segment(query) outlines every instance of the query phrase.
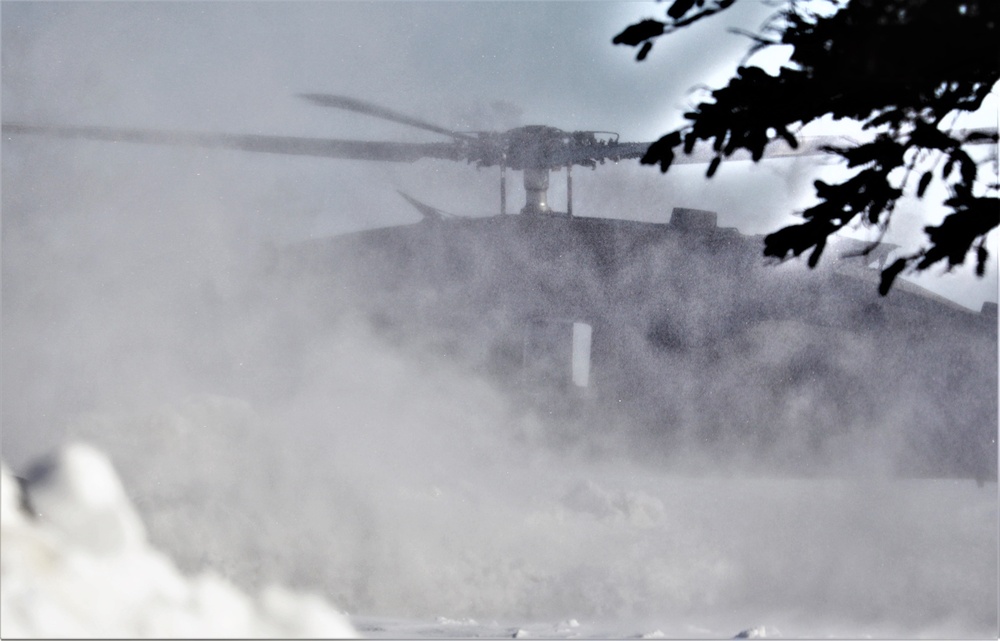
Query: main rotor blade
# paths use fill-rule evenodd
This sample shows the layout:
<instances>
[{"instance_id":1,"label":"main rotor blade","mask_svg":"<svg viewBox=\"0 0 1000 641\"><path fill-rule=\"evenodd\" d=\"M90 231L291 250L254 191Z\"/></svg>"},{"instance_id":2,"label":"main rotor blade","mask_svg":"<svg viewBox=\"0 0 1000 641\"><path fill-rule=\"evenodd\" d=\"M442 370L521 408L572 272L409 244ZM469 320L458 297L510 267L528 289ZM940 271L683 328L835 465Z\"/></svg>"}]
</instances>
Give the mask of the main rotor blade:
<instances>
[{"instance_id":1,"label":"main rotor blade","mask_svg":"<svg viewBox=\"0 0 1000 641\"><path fill-rule=\"evenodd\" d=\"M401 196L416 209L425 220L429 220L438 221L443 220L446 216L451 217L440 210L418 200L400 190L396 192Z\"/></svg>"},{"instance_id":2,"label":"main rotor blade","mask_svg":"<svg viewBox=\"0 0 1000 641\"><path fill-rule=\"evenodd\" d=\"M423 158L460 160L464 158L458 145L453 143L408 143L254 135L224 134L87 126L58 126L2 123L3 135L28 134L107 141L232 149L255 152L374 161L410 162Z\"/></svg>"},{"instance_id":3,"label":"main rotor blade","mask_svg":"<svg viewBox=\"0 0 1000 641\"><path fill-rule=\"evenodd\" d=\"M641 158L652 143L648 142L640 142L636 143L619 143L584 145L553 149L548 155L553 168L572 164L587 165L609 161L616 161L634 158Z\"/></svg>"},{"instance_id":4,"label":"main rotor blade","mask_svg":"<svg viewBox=\"0 0 1000 641\"><path fill-rule=\"evenodd\" d=\"M853 144L858 144L849 137L829 135L799 137L794 148L783 139L778 139L770 141L764 151L763 160L779 158L828 155L827 148ZM614 143L609 145L589 146L582 146L559 152L564 155L557 158L565 165L570 162L610 160L614 161L630 158L641 158L652 143ZM706 141L700 141L690 153L679 152L674 157L672 164L708 164L718 155ZM966 145L990 144L995 145L996 129L970 129L951 132L957 138L963 138L970 135L974 137ZM728 156L723 156L724 161L752 160L751 152L741 147Z\"/></svg>"},{"instance_id":5,"label":"main rotor blade","mask_svg":"<svg viewBox=\"0 0 1000 641\"><path fill-rule=\"evenodd\" d=\"M303 98L319 105L323 106L343 109L387 120L446 135L457 139L472 140L476 137L467 134L450 130L364 101L344 96L325 94L298 94Z\"/></svg>"},{"instance_id":6,"label":"main rotor blade","mask_svg":"<svg viewBox=\"0 0 1000 641\"><path fill-rule=\"evenodd\" d=\"M614 143L606 145L587 145L556 151L555 155L556 164L581 164L589 162L615 161L643 157L652 142ZM824 155L823 147L835 144L843 144L850 141L842 137L830 136L802 137L797 148L793 148L783 140L772 141L765 150L763 159L797 156L815 156ZM715 158L716 153L708 143L701 142L689 153L680 152L675 155L672 164L707 164ZM739 149L728 156L724 156L725 161L751 160L751 153L745 149Z\"/></svg>"}]
</instances>

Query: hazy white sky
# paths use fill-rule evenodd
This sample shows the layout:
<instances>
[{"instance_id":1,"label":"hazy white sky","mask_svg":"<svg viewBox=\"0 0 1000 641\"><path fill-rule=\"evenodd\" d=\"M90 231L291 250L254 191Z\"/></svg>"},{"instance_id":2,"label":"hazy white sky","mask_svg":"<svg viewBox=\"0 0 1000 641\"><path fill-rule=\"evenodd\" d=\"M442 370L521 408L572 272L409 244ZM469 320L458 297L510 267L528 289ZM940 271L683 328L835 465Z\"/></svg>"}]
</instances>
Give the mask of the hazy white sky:
<instances>
[{"instance_id":1,"label":"hazy white sky","mask_svg":"<svg viewBox=\"0 0 1000 641\"><path fill-rule=\"evenodd\" d=\"M3 26L5 91L19 90L4 110L39 109L44 100L46 113L75 119L106 117L113 108L124 110L116 118L149 124L143 116L157 115L157 125L190 124L245 126L309 134L346 133L335 114L321 112L293 98L297 92L340 92L392 105L447 124L459 124L461 113L476 102L511 101L523 109L525 122L547 122L565 129L613 127L629 139L654 139L677 117L669 108L684 101L685 91L746 46L746 38L726 33L719 25L678 35L657 47L657 55L642 65L634 63L632 49L611 46L610 39L634 19L663 13L654 3L562 2L289 2L155 3L8 3L4 5ZM743 3L728 21L757 24L772 10L759 3ZM691 43L710 30L712 45L691 51ZM366 134L379 131L374 123L363 123Z\"/></svg>"},{"instance_id":2,"label":"hazy white sky","mask_svg":"<svg viewBox=\"0 0 1000 641\"><path fill-rule=\"evenodd\" d=\"M648 2L282 2L4 3L2 8L3 118L12 120L414 141L437 140L433 134L312 105L296 97L298 93L339 93L370 100L451 128L489 128L525 124L618 131L623 140L652 140L681 123L694 86L723 84L750 42L726 30L733 26L754 30L775 9L762 2L746 0L716 19L660 40L645 63L636 63L633 49L611 45L612 36L638 18L663 16L665 5ZM96 162L129 183L137 171L169 192L190 180L210 183L230 208L255 213L261 233L282 240L416 220L413 210L394 192L400 188L451 213L487 213L497 208L497 173L433 160L403 166L265 156L250 159L234 152L122 151L118 146L60 141L63 149L78 149L91 169ZM674 205L717 210L722 224L761 234L793 220L788 214L811 203L814 158L762 164L731 163L712 181L703 180L701 167L678 167L667 176L634 162L576 173L575 209L580 215L665 220ZM985 281L935 278L928 282L977 308L982 300L996 300L996 268ZM18 162L23 140L4 145L5 163ZM921 241L919 222L899 231L905 242ZM558 174L549 196L556 207L564 196ZM55 177L75 170L78 165L51 167ZM6 188L19 189L8 172Z\"/></svg>"}]
</instances>

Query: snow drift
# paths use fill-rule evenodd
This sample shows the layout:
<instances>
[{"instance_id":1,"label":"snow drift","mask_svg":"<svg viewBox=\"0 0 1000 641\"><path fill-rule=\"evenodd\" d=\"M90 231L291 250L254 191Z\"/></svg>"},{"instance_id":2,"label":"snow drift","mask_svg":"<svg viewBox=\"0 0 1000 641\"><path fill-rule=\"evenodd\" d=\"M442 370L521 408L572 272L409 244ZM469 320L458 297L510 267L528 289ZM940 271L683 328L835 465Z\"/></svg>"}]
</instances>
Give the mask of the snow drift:
<instances>
[{"instance_id":1,"label":"snow drift","mask_svg":"<svg viewBox=\"0 0 1000 641\"><path fill-rule=\"evenodd\" d=\"M226 580L211 571L185 577L168 557L147 543L145 528L105 455L90 446L75 442L34 466L21 486L4 465L0 471L0 526L3 542L0 552L0 622L5 637L126 637L345 637L357 635L344 617L316 595L297 594L274 584L253 599Z\"/></svg>"}]
</instances>

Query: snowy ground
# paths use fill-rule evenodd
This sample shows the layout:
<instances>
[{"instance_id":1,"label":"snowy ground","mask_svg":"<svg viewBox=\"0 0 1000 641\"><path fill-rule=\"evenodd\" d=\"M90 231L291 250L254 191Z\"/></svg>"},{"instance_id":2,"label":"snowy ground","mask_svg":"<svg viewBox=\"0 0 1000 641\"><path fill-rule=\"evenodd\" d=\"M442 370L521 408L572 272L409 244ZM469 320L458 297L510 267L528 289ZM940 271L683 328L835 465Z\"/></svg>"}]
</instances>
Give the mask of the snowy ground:
<instances>
[{"instance_id":1,"label":"snowy ground","mask_svg":"<svg viewBox=\"0 0 1000 641\"><path fill-rule=\"evenodd\" d=\"M121 539L117 543L73 519L60 522L42 499L50 472L18 461L12 472L30 479L30 498L44 516L30 522L11 509L9 476L4 481L2 586L4 637L17 632L47 636L336 636L352 629L365 636L386 637L731 638L736 635L837 638L997 638L998 598L998 506L996 482L880 478L780 478L730 473L708 457L694 465L666 455L661 464L639 464L612 446L627 435L615 432L554 438L533 413L512 411L501 394L482 381L372 345L373 338L357 331L313 348L293 397L286 401L201 394L159 404L123 404L77 417L65 436L94 444L109 456L123 481L103 484L117 509L96 514ZM128 556L79 550L81 536L128 551ZM74 616L51 616L68 603L77 603ZM87 500L69 484L64 496Z\"/></svg>"},{"instance_id":2,"label":"snowy ground","mask_svg":"<svg viewBox=\"0 0 1000 641\"><path fill-rule=\"evenodd\" d=\"M493 549L483 540L480 560L458 560L471 552L469 539L453 550L459 559L439 559L441 573L458 579L452 589L466 587L467 607L438 605L441 616L420 621L360 616L352 620L362 633L371 636L516 636L550 638L731 638L737 635L839 638L994 637L996 628L996 540L989 530L996 521L996 489L969 482L933 481L874 482L702 479L649 474L628 476L610 467L586 477L551 472L523 484L527 493L534 487L535 498L521 514L498 510L513 528L492 524ZM430 512L462 514L460 496L442 490ZM462 613L488 611L491 599L505 617L468 617Z\"/></svg>"},{"instance_id":3,"label":"snowy ground","mask_svg":"<svg viewBox=\"0 0 1000 641\"><path fill-rule=\"evenodd\" d=\"M503 497L479 481L399 486L384 490L364 529L330 527L317 547L316 514L294 532L300 545L271 550L273 566L252 557L276 542L272 523L248 523L247 539L206 540L227 530L224 521L198 526L206 571L184 575L145 542L144 529L113 475L86 461L101 456L77 447L33 471L28 491L37 520L27 519L16 510L15 483L5 473L3 495L3 603L5 636L344 636L356 632L367 637L728 638L735 636L992 638L997 611L996 487L961 481L877 481L687 478L605 464L581 470L512 462ZM308 584L286 566L312 567L327 600L270 586L251 599L218 572L247 583L238 563L253 564L259 573ZM334 509L325 524L356 519L360 513ZM349 625L336 609L346 603L366 609L349 616ZM234 547L227 556L210 550L225 542ZM75 482L73 470L94 469ZM253 538L260 547L256 552L245 548ZM174 541L176 550L192 543Z\"/></svg>"}]
</instances>

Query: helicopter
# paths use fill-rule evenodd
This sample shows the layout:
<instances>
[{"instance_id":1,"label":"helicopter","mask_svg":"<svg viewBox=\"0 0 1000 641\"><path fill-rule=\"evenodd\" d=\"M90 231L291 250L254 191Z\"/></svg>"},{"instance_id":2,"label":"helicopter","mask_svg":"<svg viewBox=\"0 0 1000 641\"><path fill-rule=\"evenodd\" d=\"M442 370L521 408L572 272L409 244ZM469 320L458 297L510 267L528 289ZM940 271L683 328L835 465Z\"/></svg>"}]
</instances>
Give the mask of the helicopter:
<instances>
[{"instance_id":1,"label":"helicopter","mask_svg":"<svg viewBox=\"0 0 1000 641\"><path fill-rule=\"evenodd\" d=\"M906 444L880 466L908 476L955 476L996 480L996 306L988 304L977 314L905 282L883 299L875 297L876 265L884 265L895 246L840 239L830 248L839 258L809 272L771 269L761 261L762 238L719 226L716 212L676 207L667 223L574 216L572 169L642 158L651 142L623 142L613 131L566 131L547 125L529 125L503 131L456 131L352 97L328 94L301 94L310 103L402 124L449 138L446 142L369 141L107 127L3 123L3 136L28 135L220 149L377 162L412 162L429 157L500 170L499 213L477 217L453 215L399 192L422 215L419 223L386 227L299 242L283 250L275 268L285 282L323 282L312 298L322 313L335 314L341 292L390 340L445 354L469 365L562 426L559 438L577 438L586 433L614 433L649 453L678 448L691 441L709 442L721 458L802 474L837 464L843 442L871 441L874 424ZM819 154L842 138L819 137L769 146L765 158ZM525 197L517 216L507 212L507 173L522 171ZM551 173L566 169L566 211L554 211L547 198ZM786 455L788 442L803 443L816 457L807 463ZM674 162L708 163L714 152L697 147Z\"/></svg>"}]
</instances>

